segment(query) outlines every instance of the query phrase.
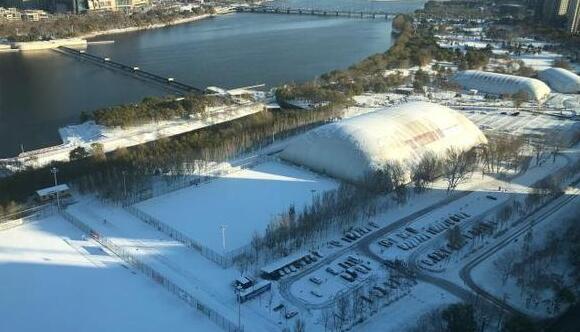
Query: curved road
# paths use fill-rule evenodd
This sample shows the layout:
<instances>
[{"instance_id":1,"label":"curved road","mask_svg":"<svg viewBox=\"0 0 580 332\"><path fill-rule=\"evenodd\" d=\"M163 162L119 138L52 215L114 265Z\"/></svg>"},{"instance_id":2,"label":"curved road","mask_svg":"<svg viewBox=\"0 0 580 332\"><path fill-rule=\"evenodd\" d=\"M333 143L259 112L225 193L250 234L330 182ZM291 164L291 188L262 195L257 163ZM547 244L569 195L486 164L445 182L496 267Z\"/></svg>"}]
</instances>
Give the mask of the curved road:
<instances>
[{"instance_id":1,"label":"curved road","mask_svg":"<svg viewBox=\"0 0 580 332\"><path fill-rule=\"evenodd\" d=\"M574 194L570 195L564 194L554 199L547 203L535 213L523 219L522 226L515 230L511 234L469 261L460 271L460 276L466 285L479 295L497 306L505 309L508 311L515 310L514 308L508 305L503 301L495 297L478 285L473 279L471 274L473 269L515 239L526 232L532 227L542 222L578 197L579 190L576 187ZM516 310L517 314L526 315ZM579 184L577 180L573 185ZM532 219L529 223L525 221Z\"/></svg>"}]
</instances>

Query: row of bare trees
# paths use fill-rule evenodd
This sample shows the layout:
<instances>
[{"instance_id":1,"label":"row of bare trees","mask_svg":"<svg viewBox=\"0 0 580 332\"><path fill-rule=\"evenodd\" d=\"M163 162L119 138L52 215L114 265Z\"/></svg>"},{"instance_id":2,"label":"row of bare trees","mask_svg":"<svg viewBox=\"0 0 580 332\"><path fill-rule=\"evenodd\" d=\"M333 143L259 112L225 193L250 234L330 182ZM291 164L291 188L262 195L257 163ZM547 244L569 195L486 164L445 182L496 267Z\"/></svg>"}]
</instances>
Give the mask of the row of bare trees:
<instances>
[{"instance_id":1,"label":"row of bare trees","mask_svg":"<svg viewBox=\"0 0 580 332\"><path fill-rule=\"evenodd\" d=\"M387 306L392 303L407 295L416 282L407 276L394 271L387 277L378 278L376 277L369 277L364 284L349 290L343 294L337 294L336 298L329 307L322 309L321 314L321 321L324 327L324 331L335 332L348 330L357 325L365 321L372 316L379 312L381 308ZM387 280L389 284L398 286L389 287L384 286ZM377 286L381 289L380 293L377 289Z\"/></svg>"}]
</instances>

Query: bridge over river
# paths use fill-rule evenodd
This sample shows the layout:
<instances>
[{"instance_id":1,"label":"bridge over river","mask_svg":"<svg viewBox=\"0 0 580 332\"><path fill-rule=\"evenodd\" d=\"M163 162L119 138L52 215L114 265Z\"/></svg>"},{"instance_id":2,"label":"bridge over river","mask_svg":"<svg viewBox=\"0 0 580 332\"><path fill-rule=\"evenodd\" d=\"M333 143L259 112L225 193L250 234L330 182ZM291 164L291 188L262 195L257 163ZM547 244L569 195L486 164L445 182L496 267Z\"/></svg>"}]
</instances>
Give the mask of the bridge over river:
<instances>
[{"instance_id":1,"label":"bridge over river","mask_svg":"<svg viewBox=\"0 0 580 332\"><path fill-rule=\"evenodd\" d=\"M341 10L325 9L303 8L287 8L281 7L259 6L242 6L234 8L236 12L247 13L279 14L286 15L304 15L328 17L338 17L361 18L366 18L375 19L380 18L385 19L394 18L397 13L392 13L384 11L361 11Z\"/></svg>"}]
</instances>

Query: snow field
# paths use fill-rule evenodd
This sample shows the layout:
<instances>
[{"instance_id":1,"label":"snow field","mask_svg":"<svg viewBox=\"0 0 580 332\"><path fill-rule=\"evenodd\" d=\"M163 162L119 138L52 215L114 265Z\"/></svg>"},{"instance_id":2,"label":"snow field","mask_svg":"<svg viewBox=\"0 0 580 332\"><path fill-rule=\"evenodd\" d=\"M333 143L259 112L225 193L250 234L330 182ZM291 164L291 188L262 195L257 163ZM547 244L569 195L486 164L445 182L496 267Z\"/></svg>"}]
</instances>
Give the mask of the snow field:
<instances>
[{"instance_id":1,"label":"snow field","mask_svg":"<svg viewBox=\"0 0 580 332\"><path fill-rule=\"evenodd\" d=\"M374 331L382 331L389 332L404 331L414 327L419 317L424 314L432 310L443 307L450 304L460 302L459 299L435 286L421 282L414 287L412 293L400 299L378 314L375 315L365 322L354 327L353 331L361 332Z\"/></svg>"},{"instance_id":2,"label":"snow field","mask_svg":"<svg viewBox=\"0 0 580 332\"><path fill-rule=\"evenodd\" d=\"M222 331L203 316L186 306L183 302L128 267L94 241L83 239L81 232L57 215L0 232L0 313L0 331L73 331L86 332L109 331L202 331Z\"/></svg>"},{"instance_id":3,"label":"snow field","mask_svg":"<svg viewBox=\"0 0 580 332\"><path fill-rule=\"evenodd\" d=\"M237 324L237 303L232 285L233 280L241 274L234 268L224 269L205 258L196 251L170 238L149 225L144 223L123 209L105 205L95 200L84 198L78 203L67 208L68 212L81 220L86 224L124 250L135 256L163 276L187 291L202 303L231 321ZM264 312L246 304L241 324L253 331L270 331L274 323Z\"/></svg>"},{"instance_id":4,"label":"snow field","mask_svg":"<svg viewBox=\"0 0 580 332\"><path fill-rule=\"evenodd\" d=\"M273 161L260 164L250 169L247 169L221 177L207 183L177 191L136 204L135 207L158 219L190 237L192 239L219 253L223 253L221 225L226 225L226 253L250 244L254 232L262 233L276 216L287 211L292 203L299 212L315 195L338 187L338 183L328 178L320 176L304 169Z\"/></svg>"}]
</instances>

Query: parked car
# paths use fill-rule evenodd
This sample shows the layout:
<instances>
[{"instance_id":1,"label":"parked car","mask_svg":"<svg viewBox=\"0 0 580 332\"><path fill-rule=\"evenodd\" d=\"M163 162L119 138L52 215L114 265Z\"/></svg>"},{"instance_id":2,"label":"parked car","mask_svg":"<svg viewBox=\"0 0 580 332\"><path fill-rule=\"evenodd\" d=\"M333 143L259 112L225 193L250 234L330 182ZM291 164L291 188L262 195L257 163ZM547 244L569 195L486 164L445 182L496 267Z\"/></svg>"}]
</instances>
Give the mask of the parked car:
<instances>
[{"instance_id":1,"label":"parked car","mask_svg":"<svg viewBox=\"0 0 580 332\"><path fill-rule=\"evenodd\" d=\"M320 278L316 277L312 276L314 277L310 277L309 280L315 284L318 285L322 284L323 282Z\"/></svg>"},{"instance_id":2,"label":"parked car","mask_svg":"<svg viewBox=\"0 0 580 332\"><path fill-rule=\"evenodd\" d=\"M321 294L314 290L311 290L310 293L315 296L319 298L322 298L323 296Z\"/></svg>"},{"instance_id":3,"label":"parked car","mask_svg":"<svg viewBox=\"0 0 580 332\"><path fill-rule=\"evenodd\" d=\"M341 276L340 277L345 280L349 282L353 282L355 279L351 276L349 274L343 273L339 275Z\"/></svg>"},{"instance_id":4,"label":"parked car","mask_svg":"<svg viewBox=\"0 0 580 332\"><path fill-rule=\"evenodd\" d=\"M368 271L365 269L359 266L357 266L356 265L355 270L363 274L368 274Z\"/></svg>"},{"instance_id":5,"label":"parked car","mask_svg":"<svg viewBox=\"0 0 580 332\"><path fill-rule=\"evenodd\" d=\"M296 316L299 313L296 311L290 311L286 313L285 316L286 319L290 319Z\"/></svg>"}]
</instances>

